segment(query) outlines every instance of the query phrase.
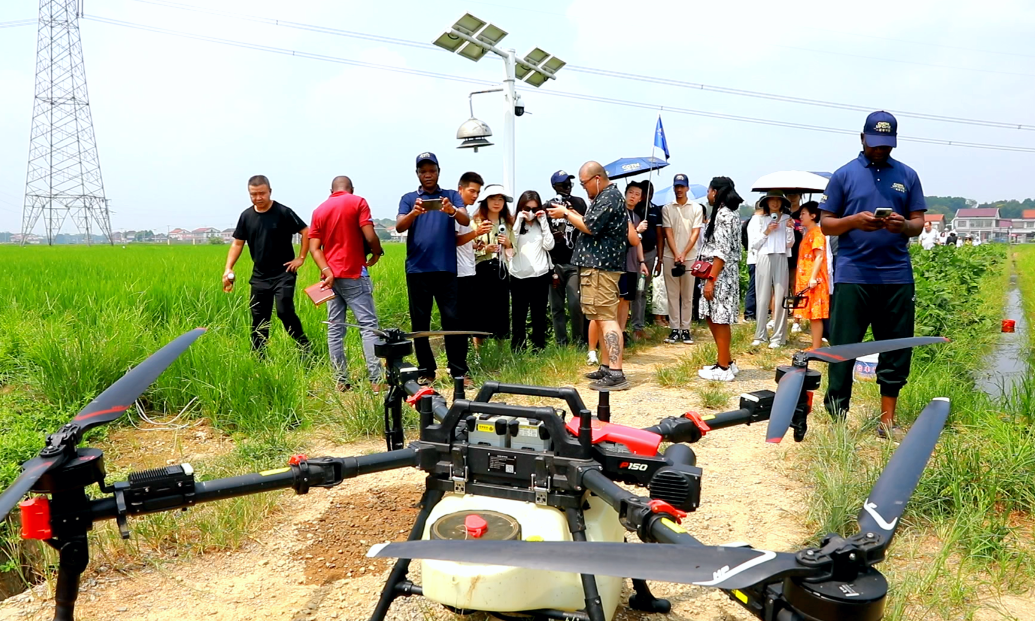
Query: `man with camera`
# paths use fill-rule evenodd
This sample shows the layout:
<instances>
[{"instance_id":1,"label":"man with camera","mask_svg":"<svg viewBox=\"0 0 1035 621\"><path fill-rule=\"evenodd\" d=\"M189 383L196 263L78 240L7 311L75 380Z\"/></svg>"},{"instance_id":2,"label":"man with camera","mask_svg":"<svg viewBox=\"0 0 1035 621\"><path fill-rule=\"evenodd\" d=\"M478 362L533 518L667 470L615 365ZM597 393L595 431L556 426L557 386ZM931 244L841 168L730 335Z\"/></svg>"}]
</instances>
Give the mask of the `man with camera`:
<instances>
[{"instance_id":1,"label":"man with camera","mask_svg":"<svg viewBox=\"0 0 1035 621\"><path fill-rule=\"evenodd\" d=\"M676 174L673 181L673 190L677 199L662 208L662 225L665 237L663 252L663 266L668 302L670 333L664 342L694 344L691 332L695 279L687 268L695 259L700 230L705 220L704 206L688 198L689 186L686 174Z\"/></svg>"},{"instance_id":2,"label":"man with camera","mask_svg":"<svg viewBox=\"0 0 1035 621\"><path fill-rule=\"evenodd\" d=\"M455 191L439 187L440 168L435 153L425 152L416 157L416 172L420 185L417 190L403 195L400 200L396 230L407 235L406 280L412 331L422 331L430 329L432 301L438 305L443 330L462 330L457 314L457 255L456 222L463 226L470 224L470 218L464 208L463 198ZM469 372L466 360L468 345L467 336L453 335L444 338L450 374L454 377L468 376ZM418 364L423 372L422 381L429 382L434 380L437 366L427 338L414 339L414 346Z\"/></svg>"},{"instance_id":3,"label":"man with camera","mask_svg":"<svg viewBox=\"0 0 1035 621\"><path fill-rule=\"evenodd\" d=\"M550 228L555 242L550 254L554 266L550 294L550 303L554 335L558 345L566 345L569 341L566 314L570 317L571 342L580 343L584 341L585 327L579 299L578 268L572 264L572 255L579 232L572 223L563 219L551 219ZM551 176L551 184L558 196L550 202L550 206L562 206L572 210L581 215L586 214L586 204L583 199L572 195L572 176L563 170L559 170Z\"/></svg>"},{"instance_id":4,"label":"man with camera","mask_svg":"<svg viewBox=\"0 0 1035 621\"><path fill-rule=\"evenodd\" d=\"M858 157L835 171L820 202L823 234L840 236L835 271L835 295L830 317L830 345L837 345L861 341L871 326L875 340L912 337L914 333L915 289L908 246L910 237L918 236L923 228L926 205L920 181L914 170L889 156L897 141L897 120L890 113L879 111L868 115L861 136L863 150ZM876 372L881 395L881 420L876 433L882 438L895 438L894 415L900 390L906 384L910 368L911 349L881 353ZM828 412L836 420L845 418L850 405L854 360L830 365L825 405Z\"/></svg>"},{"instance_id":5,"label":"man with camera","mask_svg":"<svg viewBox=\"0 0 1035 621\"><path fill-rule=\"evenodd\" d=\"M619 279L625 268L626 253L630 234L635 237L622 193L609 179L605 170L598 162L590 161L583 165L579 172L580 183L592 201L584 216L564 206L554 206L549 209L549 216L556 219L563 218L570 222L581 232L575 246L572 262L579 267L580 297L583 314L587 320L600 322L603 338L604 363L598 371L588 375L595 381L590 385L591 389L605 391L629 389L630 385L622 370L622 336L617 317L619 298Z\"/></svg>"}]
</instances>

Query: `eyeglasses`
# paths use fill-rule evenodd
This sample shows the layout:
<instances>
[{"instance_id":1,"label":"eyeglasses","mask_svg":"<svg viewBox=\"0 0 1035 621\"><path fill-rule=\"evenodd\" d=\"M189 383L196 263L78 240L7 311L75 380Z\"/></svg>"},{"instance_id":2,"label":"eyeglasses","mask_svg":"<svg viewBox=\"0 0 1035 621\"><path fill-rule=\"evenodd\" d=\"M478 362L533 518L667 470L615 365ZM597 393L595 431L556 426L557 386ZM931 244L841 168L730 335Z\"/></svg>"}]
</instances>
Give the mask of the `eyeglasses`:
<instances>
[{"instance_id":1,"label":"eyeglasses","mask_svg":"<svg viewBox=\"0 0 1035 621\"><path fill-rule=\"evenodd\" d=\"M580 184L584 189L588 184L589 182L598 177L600 176L598 175L594 175L594 176L584 181L580 179Z\"/></svg>"}]
</instances>

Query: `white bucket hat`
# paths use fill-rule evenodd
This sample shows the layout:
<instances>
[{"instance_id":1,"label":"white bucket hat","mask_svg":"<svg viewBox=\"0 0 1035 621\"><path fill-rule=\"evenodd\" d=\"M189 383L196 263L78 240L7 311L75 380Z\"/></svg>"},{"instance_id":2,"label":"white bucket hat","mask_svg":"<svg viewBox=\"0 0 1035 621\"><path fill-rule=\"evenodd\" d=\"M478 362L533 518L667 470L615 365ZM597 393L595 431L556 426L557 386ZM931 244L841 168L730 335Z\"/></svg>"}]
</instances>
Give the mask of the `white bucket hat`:
<instances>
[{"instance_id":1,"label":"white bucket hat","mask_svg":"<svg viewBox=\"0 0 1035 621\"><path fill-rule=\"evenodd\" d=\"M507 203L512 203L513 199L501 184L489 184L483 188L478 199L479 202L483 201L492 196L497 195L502 195L504 199Z\"/></svg>"}]
</instances>

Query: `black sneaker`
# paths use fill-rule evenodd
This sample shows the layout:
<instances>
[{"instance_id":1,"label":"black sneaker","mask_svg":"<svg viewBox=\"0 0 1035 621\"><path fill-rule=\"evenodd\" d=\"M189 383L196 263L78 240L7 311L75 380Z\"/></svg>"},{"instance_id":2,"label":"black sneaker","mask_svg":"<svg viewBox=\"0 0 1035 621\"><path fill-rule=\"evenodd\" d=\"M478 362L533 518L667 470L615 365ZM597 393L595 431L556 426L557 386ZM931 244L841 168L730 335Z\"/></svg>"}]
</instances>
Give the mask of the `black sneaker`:
<instances>
[{"instance_id":1,"label":"black sneaker","mask_svg":"<svg viewBox=\"0 0 1035 621\"><path fill-rule=\"evenodd\" d=\"M687 344L694 344L694 341L689 330L682 330L681 337L682 343Z\"/></svg>"},{"instance_id":2,"label":"black sneaker","mask_svg":"<svg viewBox=\"0 0 1035 621\"><path fill-rule=\"evenodd\" d=\"M591 380L600 380L609 375L610 375L610 371L609 367L605 365L601 365L598 370L584 374L584 377Z\"/></svg>"},{"instance_id":3,"label":"black sneaker","mask_svg":"<svg viewBox=\"0 0 1035 621\"><path fill-rule=\"evenodd\" d=\"M590 384L590 389L604 392L626 390L631 386L624 374L621 371L617 372L609 372L606 376L599 380Z\"/></svg>"},{"instance_id":4,"label":"black sneaker","mask_svg":"<svg viewBox=\"0 0 1035 621\"><path fill-rule=\"evenodd\" d=\"M681 342L680 330L672 330L668 336L664 341L666 343L672 344Z\"/></svg>"}]
</instances>

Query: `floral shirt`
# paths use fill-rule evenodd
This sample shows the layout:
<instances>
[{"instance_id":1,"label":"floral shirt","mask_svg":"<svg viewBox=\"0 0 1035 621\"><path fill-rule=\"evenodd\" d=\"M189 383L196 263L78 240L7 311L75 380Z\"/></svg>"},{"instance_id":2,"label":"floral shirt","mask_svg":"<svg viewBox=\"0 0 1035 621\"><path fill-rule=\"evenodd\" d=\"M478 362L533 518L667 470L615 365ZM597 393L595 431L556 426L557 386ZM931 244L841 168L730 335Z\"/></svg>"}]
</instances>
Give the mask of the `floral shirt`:
<instances>
[{"instance_id":1,"label":"floral shirt","mask_svg":"<svg viewBox=\"0 0 1035 621\"><path fill-rule=\"evenodd\" d=\"M583 220L590 232L588 235L584 233L578 236L571 264L581 267L595 268L603 271L618 272L624 271L626 254L628 247L628 226L629 218L622 193L613 182L596 196L588 208Z\"/></svg>"}]
</instances>

